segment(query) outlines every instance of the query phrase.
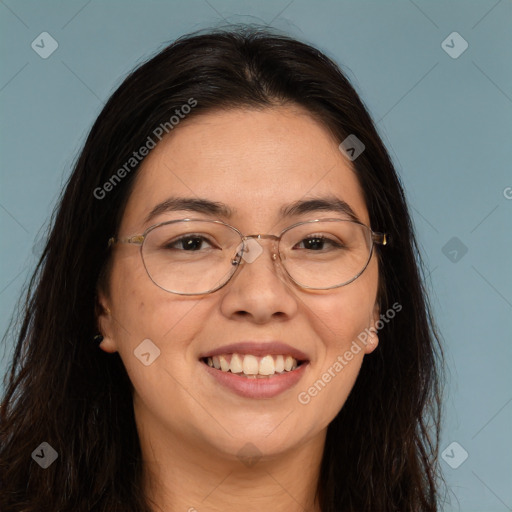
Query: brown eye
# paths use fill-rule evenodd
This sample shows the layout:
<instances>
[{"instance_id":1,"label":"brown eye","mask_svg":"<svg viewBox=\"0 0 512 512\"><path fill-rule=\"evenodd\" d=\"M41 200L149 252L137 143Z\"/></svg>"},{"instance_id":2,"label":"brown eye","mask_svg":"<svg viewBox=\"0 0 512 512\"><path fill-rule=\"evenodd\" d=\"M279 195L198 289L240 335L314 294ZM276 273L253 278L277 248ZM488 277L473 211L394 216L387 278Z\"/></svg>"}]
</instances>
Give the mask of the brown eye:
<instances>
[{"instance_id":1,"label":"brown eye","mask_svg":"<svg viewBox=\"0 0 512 512\"><path fill-rule=\"evenodd\" d=\"M341 248L345 246L336 241L331 239L324 236L312 236L302 239L294 248L298 247L300 249L305 249L314 251L318 251L335 248Z\"/></svg>"},{"instance_id":2,"label":"brown eye","mask_svg":"<svg viewBox=\"0 0 512 512\"><path fill-rule=\"evenodd\" d=\"M206 238L199 236L185 236L187 237L182 237L174 241L167 243L164 247L168 249L172 249L190 251L195 251L199 250L204 249L204 244L210 245L206 239Z\"/></svg>"}]
</instances>

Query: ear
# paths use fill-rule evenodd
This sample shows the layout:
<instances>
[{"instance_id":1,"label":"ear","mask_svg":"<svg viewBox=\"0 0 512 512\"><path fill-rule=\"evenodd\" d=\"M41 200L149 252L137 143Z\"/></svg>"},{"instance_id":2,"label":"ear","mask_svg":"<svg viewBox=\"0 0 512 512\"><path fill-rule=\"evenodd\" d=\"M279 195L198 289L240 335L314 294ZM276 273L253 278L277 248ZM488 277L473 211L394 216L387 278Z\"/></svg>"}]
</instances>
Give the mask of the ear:
<instances>
[{"instance_id":1,"label":"ear","mask_svg":"<svg viewBox=\"0 0 512 512\"><path fill-rule=\"evenodd\" d=\"M104 352L113 353L117 351L114 335L114 321L111 310L109 306L109 300L103 291L99 290L98 291L96 306L96 316L98 328L100 333L103 337L103 339L99 346Z\"/></svg>"},{"instance_id":2,"label":"ear","mask_svg":"<svg viewBox=\"0 0 512 512\"><path fill-rule=\"evenodd\" d=\"M369 335L367 340L367 344L365 346L365 353L369 354L377 348L378 344L378 331L376 327L377 323L380 319L380 306L378 301L376 301L374 308L372 321L372 325L369 329Z\"/></svg>"}]
</instances>

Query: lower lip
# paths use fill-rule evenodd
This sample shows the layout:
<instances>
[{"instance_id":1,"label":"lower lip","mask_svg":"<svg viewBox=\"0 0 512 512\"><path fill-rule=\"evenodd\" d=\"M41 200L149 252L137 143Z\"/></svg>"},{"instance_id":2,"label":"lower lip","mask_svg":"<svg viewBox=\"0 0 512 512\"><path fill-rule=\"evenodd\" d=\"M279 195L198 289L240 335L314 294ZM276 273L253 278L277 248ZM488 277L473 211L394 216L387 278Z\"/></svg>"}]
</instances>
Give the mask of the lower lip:
<instances>
[{"instance_id":1,"label":"lower lip","mask_svg":"<svg viewBox=\"0 0 512 512\"><path fill-rule=\"evenodd\" d=\"M230 372L224 372L209 366L201 361L200 363L210 375L216 379L221 384L240 396L258 399L272 398L280 394L296 385L303 375L309 363L302 363L296 370L264 378L258 378L242 377Z\"/></svg>"}]
</instances>

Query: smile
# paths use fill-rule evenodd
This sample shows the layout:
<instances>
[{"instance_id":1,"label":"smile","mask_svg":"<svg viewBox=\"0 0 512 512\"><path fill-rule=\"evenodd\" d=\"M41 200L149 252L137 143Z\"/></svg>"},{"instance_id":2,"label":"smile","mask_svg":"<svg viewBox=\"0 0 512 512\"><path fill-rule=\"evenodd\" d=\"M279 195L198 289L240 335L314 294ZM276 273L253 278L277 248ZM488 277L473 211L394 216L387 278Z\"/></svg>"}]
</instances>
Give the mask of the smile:
<instances>
[{"instance_id":1,"label":"smile","mask_svg":"<svg viewBox=\"0 0 512 512\"><path fill-rule=\"evenodd\" d=\"M242 354L235 353L231 354L222 354L204 358L201 360L210 367L222 372L234 374L244 377L251 378L268 378L277 374L279 375L296 370L303 362L296 359L290 355L266 355L262 357L250 354Z\"/></svg>"},{"instance_id":2,"label":"smile","mask_svg":"<svg viewBox=\"0 0 512 512\"><path fill-rule=\"evenodd\" d=\"M280 343L263 344L251 343L237 344L216 349L200 356L199 363L211 380L213 389L226 390L239 396L252 399L271 399L296 386L305 374L310 362L306 355L293 347Z\"/></svg>"}]
</instances>

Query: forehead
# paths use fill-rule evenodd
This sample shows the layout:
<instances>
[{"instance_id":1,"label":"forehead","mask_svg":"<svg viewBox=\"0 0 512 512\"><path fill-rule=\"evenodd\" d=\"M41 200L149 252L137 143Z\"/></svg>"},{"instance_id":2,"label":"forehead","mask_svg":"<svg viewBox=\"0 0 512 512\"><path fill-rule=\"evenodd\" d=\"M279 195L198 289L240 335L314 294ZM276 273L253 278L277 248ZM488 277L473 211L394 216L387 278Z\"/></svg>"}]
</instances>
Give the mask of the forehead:
<instances>
[{"instance_id":1,"label":"forehead","mask_svg":"<svg viewBox=\"0 0 512 512\"><path fill-rule=\"evenodd\" d=\"M251 229L262 228L271 223L279 222L279 215L285 205L301 200L334 196L348 203L362 222L368 223L368 213L356 175L350 162L338 149L339 143L326 128L300 107L287 106L254 110L243 109L216 111L200 115L184 121L155 147L141 164L124 214L122 226L138 230L154 206L170 197L200 198L223 203L229 206L238 222L251 224Z\"/></svg>"}]
</instances>

